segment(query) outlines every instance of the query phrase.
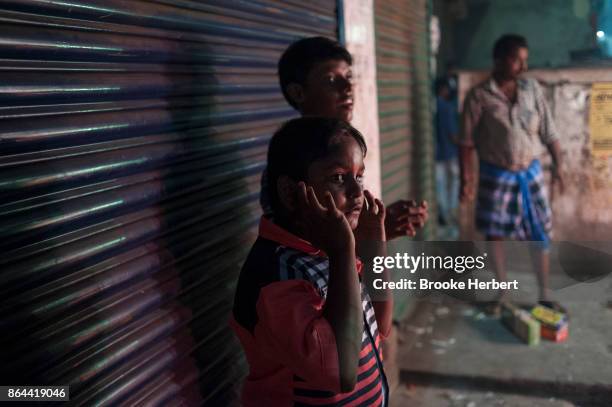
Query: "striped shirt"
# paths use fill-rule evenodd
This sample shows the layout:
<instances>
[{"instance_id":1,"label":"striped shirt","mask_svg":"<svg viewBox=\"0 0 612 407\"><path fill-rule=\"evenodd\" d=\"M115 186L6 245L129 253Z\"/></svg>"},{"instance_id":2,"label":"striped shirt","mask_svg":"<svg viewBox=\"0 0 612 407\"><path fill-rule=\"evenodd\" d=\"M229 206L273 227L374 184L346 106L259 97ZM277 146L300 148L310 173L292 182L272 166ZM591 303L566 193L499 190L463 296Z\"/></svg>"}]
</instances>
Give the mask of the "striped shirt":
<instances>
[{"instance_id":1,"label":"striped shirt","mask_svg":"<svg viewBox=\"0 0 612 407\"><path fill-rule=\"evenodd\" d=\"M322 314L329 282L329 260L322 252L262 217L259 235L243 267L237 287L231 324L242 344L250 367L250 372L243 385L242 400L244 406L369 406L388 406L388 388L383 370L380 348L381 336L378 329L372 303L362 282L361 289L363 316L363 328L357 382L352 392L341 393L337 349L333 330Z\"/></svg>"}]
</instances>

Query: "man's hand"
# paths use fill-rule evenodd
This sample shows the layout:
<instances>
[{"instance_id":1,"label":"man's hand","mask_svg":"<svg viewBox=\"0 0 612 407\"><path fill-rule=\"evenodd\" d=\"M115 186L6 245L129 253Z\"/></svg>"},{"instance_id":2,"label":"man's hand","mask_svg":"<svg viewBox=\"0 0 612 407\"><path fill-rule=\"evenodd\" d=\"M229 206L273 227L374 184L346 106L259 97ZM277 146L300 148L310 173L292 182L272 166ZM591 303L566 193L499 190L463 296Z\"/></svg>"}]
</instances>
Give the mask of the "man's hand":
<instances>
[{"instance_id":1,"label":"man's hand","mask_svg":"<svg viewBox=\"0 0 612 407\"><path fill-rule=\"evenodd\" d=\"M373 241L386 241L385 224L386 211L382 201L374 197L370 191L366 190L364 191L365 201L364 206L361 212L358 225L355 234L357 241L362 241L366 240Z\"/></svg>"},{"instance_id":2,"label":"man's hand","mask_svg":"<svg viewBox=\"0 0 612 407\"><path fill-rule=\"evenodd\" d=\"M355 243L355 239L351 228L345 216L335 205L334 199L328 190L323 199L323 204L319 202L312 187L307 187L304 182L299 182L298 187L297 202L300 209L301 216L300 223L304 229L307 239L315 246L325 251L328 255L346 251L354 251Z\"/></svg>"},{"instance_id":3,"label":"man's hand","mask_svg":"<svg viewBox=\"0 0 612 407\"><path fill-rule=\"evenodd\" d=\"M559 191L562 195L563 194L565 190L565 176L563 171L557 166L553 166L552 173L552 177L553 187L554 189L554 185L558 185L559 187Z\"/></svg>"},{"instance_id":4,"label":"man's hand","mask_svg":"<svg viewBox=\"0 0 612 407\"><path fill-rule=\"evenodd\" d=\"M474 147L461 145L460 144L459 149L460 177L460 185L459 198L461 203L474 200L476 188L475 185L475 174L474 165L475 151Z\"/></svg>"},{"instance_id":5,"label":"man's hand","mask_svg":"<svg viewBox=\"0 0 612 407\"><path fill-rule=\"evenodd\" d=\"M474 181L471 179L462 179L461 181L460 192L460 202L465 203L463 202L471 201L474 199L475 195L475 190Z\"/></svg>"},{"instance_id":6,"label":"man's hand","mask_svg":"<svg viewBox=\"0 0 612 407\"><path fill-rule=\"evenodd\" d=\"M565 178L563 168L563 159L560 144L558 139L556 139L547 145L549 151L553 162L552 173L552 185L554 189L555 184L558 184L560 193L563 194L565 189Z\"/></svg>"},{"instance_id":7,"label":"man's hand","mask_svg":"<svg viewBox=\"0 0 612 407\"><path fill-rule=\"evenodd\" d=\"M385 222L385 229L387 240L391 240L403 236L408 236L412 237L416 235L416 230L423 227L428 218L428 205L426 201L422 201L419 206L414 200L409 201L403 200L398 200L387 208Z\"/></svg>"}]
</instances>

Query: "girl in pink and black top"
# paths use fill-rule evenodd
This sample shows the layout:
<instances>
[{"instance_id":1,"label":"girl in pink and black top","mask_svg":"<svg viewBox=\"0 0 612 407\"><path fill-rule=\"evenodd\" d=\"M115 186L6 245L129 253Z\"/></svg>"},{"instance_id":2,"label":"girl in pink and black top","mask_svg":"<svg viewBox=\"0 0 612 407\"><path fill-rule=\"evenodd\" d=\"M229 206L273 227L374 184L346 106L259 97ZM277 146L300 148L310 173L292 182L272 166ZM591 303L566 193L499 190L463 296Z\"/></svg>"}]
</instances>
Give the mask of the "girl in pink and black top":
<instances>
[{"instance_id":1,"label":"girl in pink and black top","mask_svg":"<svg viewBox=\"0 0 612 407\"><path fill-rule=\"evenodd\" d=\"M367 265L374 256L384 255L385 245L384 221L385 211L383 203L362 188L366 145L360 133L342 120L324 118L300 118L286 123L273 137L269 147L267 168L274 219L261 218L258 237L242 269L235 297L232 324L244 348L251 369L243 387L242 401L245 406L336 406L388 406L388 390L380 352L380 342L390 330L392 301L389 296L373 302L365 288L364 268L356 250Z\"/></svg>"}]
</instances>

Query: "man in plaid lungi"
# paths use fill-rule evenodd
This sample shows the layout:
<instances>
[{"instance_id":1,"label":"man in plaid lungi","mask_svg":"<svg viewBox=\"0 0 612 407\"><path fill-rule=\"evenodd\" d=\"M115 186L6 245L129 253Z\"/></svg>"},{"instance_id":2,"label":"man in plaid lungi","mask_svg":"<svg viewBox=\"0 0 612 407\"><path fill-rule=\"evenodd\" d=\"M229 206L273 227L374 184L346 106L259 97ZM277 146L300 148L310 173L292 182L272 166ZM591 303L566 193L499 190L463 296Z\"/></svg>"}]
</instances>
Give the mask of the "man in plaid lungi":
<instances>
[{"instance_id":1,"label":"man in plaid lungi","mask_svg":"<svg viewBox=\"0 0 612 407\"><path fill-rule=\"evenodd\" d=\"M473 158L475 150L480 160L476 214L476 226L492 243L495 270L498 278L506 280L504 265L504 251L501 241L508 239L537 241L539 249L532 256L538 277L540 303L559 309L559 305L550 301L548 289L549 258L548 251L552 226L550 205L544 189L542 171L538 158L544 145L553 157L553 178L563 188L560 147L552 117L539 84L534 80L521 77L527 68L528 48L525 38L512 34L503 36L496 41L493 51L494 68L490 78L470 90L465 100L462 114L460 138L461 190L461 200L473 199L475 192L475 175ZM498 309L497 304L493 304L492 312Z\"/></svg>"}]
</instances>

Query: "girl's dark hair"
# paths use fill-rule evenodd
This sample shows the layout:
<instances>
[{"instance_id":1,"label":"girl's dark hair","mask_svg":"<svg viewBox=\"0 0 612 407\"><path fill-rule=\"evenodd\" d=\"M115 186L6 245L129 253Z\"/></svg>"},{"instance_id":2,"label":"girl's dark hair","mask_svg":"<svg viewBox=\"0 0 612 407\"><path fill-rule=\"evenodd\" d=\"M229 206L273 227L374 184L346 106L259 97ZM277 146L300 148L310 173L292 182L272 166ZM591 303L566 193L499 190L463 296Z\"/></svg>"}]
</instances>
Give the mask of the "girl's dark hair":
<instances>
[{"instance_id":1,"label":"girl's dark hair","mask_svg":"<svg viewBox=\"0 0 612 407\"><path fill-rule=\"evenodd\" d=\"M516 49L521 48L528 48L528 44L526 39L522 36L515 34L506 34L497 39L494 45L493 50L493 59L503 59L511 55Z\"/></svg>"},{"instance_id":2,"label":"girl's dark hair","mask_svg":"<svg viewBox=\"0 0 612 407\"><path fill-rule=\"evenodd\" d=\"M309 73L317 64L331 60L344 60L347 64L352 65L352 58L347 49L337 42L328 38L319 36L301 39L291 44L283 53L278 63L278 73L280 85L283 94L288 103L293 107L297 109L295 102L289 96L286 90L287 86L292 83L303 85Z\"/></svg>"},{"instance_id":3,"label":"girl's dark hair","mask_svg":"<svg viewBox=\"0 0 612 407\"><path fill-rule=\"evenodd\" d=\"M318 117L305 117L287 121L273 136L269 144L267 170L269 194L272 208L275 217L284 213L278 196L277 183L279 177L285 175L297 182L306 180L309 166L316 161L325 158L330 152L332 145L332 140L335 136L344 135L351 137L357 142L365 157L367 150L365 141L361 133L349 124L339 119Z\"/></svg>"}]
</instances>

